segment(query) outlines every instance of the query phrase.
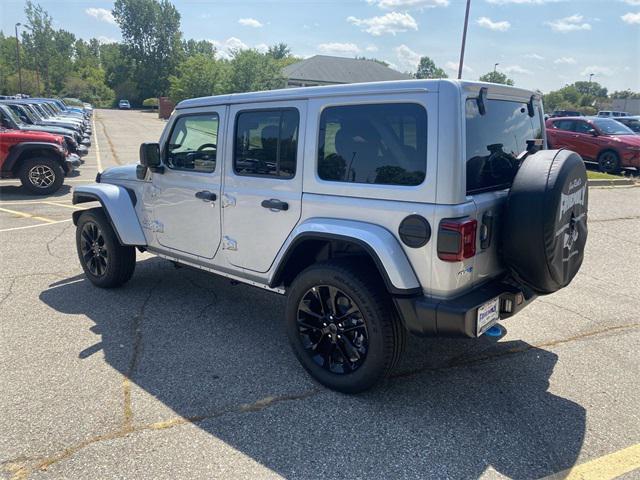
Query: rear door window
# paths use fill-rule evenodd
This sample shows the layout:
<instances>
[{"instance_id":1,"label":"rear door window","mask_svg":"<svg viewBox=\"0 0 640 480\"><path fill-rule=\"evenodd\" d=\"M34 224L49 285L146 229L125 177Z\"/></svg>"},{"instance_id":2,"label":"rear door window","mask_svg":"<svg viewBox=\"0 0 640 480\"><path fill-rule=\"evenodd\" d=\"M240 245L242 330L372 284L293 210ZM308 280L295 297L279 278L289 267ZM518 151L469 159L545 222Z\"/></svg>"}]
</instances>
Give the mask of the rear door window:
<instances>
[{"instance_id":1,"label":"rear door window","mask_svg":"<svg viewBox=\"0 0 640 480\"><path fill-rule=\"evenodd\" d=\"M571 120L562 120L554 122L553 123L555 128L566 131L574 131L575 127L575 121Z\"/></svg>"},{"instance_id":2,"label":"rear door window","mask_svg":"<svg viewBox=\"0 0 640 480\"><path fill-rule=\"evenodd\" d=\"M526 140L542 139L542 128L540 107L534 102L534 117L529 117L527 103L501 100L486 100L486 113L480 116L476 98L466 100L466 138L467 194L503 189L510 187L518 167L516 157L527 148Z\"/></svg>"},{"instance_id":3,"label":"rear door window","mask_svg":"<svg viewBox=\"0 0 640 480\"><path fill-rule=\"evenodd\" d=\"M322 180L358 183L415 186L423 183L426 173L427 151L427 113L422 105L411 103L399 103L397 104L372 104L339 106L329 107L323 110L320 121L318 161L318 175Z\"/></svg>"}]
</instances>

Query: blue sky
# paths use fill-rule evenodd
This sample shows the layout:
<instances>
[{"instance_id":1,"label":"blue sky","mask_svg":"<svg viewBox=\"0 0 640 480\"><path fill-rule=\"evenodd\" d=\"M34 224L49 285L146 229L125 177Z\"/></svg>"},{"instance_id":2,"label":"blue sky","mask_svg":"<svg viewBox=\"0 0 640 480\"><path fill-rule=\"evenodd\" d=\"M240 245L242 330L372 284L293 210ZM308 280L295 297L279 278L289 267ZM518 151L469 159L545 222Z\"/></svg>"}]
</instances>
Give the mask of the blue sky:
<instances>
[{"instance_id":1,"label":"blue sky","mask_svg":"<svg viewBox=\"0 0 640 480\"><path fill-rule=\"evenodd\" d=\"M304 57L320 53L343 56L363 55L383 59L402 71L413 71L421 54L430 56L453 77L458 60L465 0L186 0L174 0L182 16L182 30L186 38L213 40L223 56L228 48L246 46L260 49L277 42L286 42L295 54ZM495 63L521 86L548 91L578 80L588 80L588 73L595 73L594 79L612 90L631 88L640 92L640 0L472 0L464 77L472 80L493 69ZM106 0L40 0L41 5L54 17L56 25L84 38L97 37L107 41L120 39L119 29L109 14L113 2ZM24 22L23 1L2 0L0 7L1 28L5 34L12 34L15 22Z\"/></svg>"}]
</instances>

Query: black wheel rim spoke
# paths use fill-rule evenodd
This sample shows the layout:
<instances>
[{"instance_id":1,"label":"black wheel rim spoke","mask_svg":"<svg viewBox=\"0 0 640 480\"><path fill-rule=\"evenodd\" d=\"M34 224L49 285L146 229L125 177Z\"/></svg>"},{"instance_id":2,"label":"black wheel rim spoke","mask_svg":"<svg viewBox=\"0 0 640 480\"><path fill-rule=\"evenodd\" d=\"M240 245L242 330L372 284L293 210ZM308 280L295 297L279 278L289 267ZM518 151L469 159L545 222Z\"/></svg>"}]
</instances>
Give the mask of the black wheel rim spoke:
<instances>
[{"instance_id":1,"label":"black wheel rim spoke","mask_svg":"<svg viewBox=\"0 0 640 480\"><path fill-rule=\"evenodd\" d=\"M297 322L299 337L304 348L315 363L325 370L338 375L349 374L358 369L365 361L368 349L368 333L365 320L363 315L353 300L344 292L335 286L327 285L319 285L307 291L302 297L298 305Z\"/></svg>"},{"instance_id":2,"label":"black wheel rim spoke","mask_svg":"<svg viewBox=\"0 0 640 480\"><path fill-rule=\"evenodd\" d=\"M108 268L109 258L108 251L105 244L105 239L103 234L98 225L93 222L86 222L83 227L80 236L81 256L87 268L91 274L98 277L104 275Z\"/></svg>"}]
</instances>

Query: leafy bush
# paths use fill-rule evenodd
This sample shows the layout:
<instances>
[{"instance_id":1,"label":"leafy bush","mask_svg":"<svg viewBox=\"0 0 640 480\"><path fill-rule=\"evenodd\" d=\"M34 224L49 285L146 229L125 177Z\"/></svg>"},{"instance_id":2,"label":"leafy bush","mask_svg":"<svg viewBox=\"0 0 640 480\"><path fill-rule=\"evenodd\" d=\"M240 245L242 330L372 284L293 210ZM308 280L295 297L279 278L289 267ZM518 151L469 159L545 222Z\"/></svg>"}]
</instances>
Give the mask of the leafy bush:
<instances>
[{"instance_id":1,"label":"leafy bush","mask_svg":"<svg viewBox=\"0 0 640 480\"><path fill-rule=\"evenodd\" d=\"M143 106L146 107L154 108L158 108L159 102L158 103L158 98L148 98L143 101Z\"/></svg>"}]
</instances>

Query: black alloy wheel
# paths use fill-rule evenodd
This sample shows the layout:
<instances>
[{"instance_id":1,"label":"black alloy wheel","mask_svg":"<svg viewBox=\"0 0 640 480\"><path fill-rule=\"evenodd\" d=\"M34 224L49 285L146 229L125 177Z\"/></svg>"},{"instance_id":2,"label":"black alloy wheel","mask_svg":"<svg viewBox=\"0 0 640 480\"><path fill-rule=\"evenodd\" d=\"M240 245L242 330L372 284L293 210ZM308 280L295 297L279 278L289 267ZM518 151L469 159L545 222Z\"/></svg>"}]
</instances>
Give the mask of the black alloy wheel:
<instances>
[{"instance_id":1,"label":"black alloy wheel","mask_svg":"<svg viewBox=\"0 0 640 480\"><path fill-rule=\"evenodd\" d=\"M97 277L101 277L106 273L109 262L109 255L105 243L104 235L97 223L88 220L83 226L81 232L81 252L84 262L91 274Z\"/></svg>"},{"instance_id":2,"label":"black alloy wheel","mask_svg":"<svg viewBox=\"0 0 640 480\"><path fill-rule=\"evenodd\" d=\"M308 290L299 301L297 319L298 330L303 347L317 365L334 374L347 374L356 371L366 359L369 343L368 333L365 319L362 313L351 297L337 287L328 285L319 285Z\"/></svg>"}]
</instances>

